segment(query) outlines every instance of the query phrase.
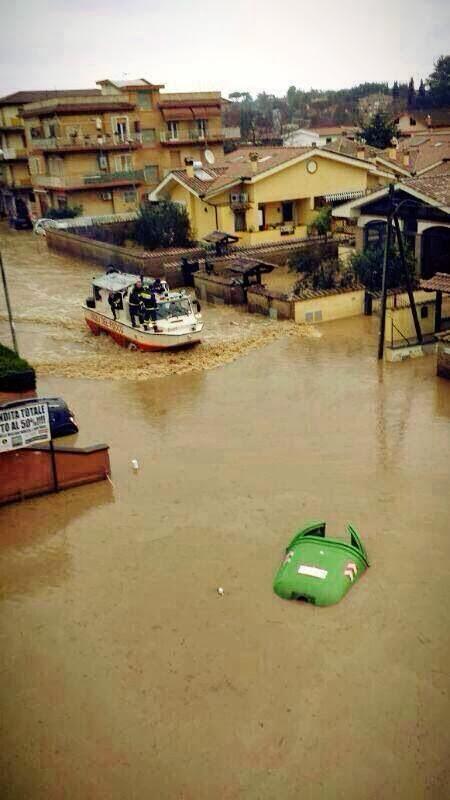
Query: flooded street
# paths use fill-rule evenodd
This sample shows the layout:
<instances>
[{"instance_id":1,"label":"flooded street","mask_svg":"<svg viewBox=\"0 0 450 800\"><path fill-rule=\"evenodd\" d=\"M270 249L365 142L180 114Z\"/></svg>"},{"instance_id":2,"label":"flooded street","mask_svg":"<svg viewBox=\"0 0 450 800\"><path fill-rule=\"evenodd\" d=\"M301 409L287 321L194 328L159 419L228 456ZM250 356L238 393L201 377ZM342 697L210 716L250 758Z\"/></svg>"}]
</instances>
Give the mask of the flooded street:
<instances>
[{"instance_id":1,"label":"flooded street","mask_svg":"<svg viewBox=\"0 0 450 800\"><path fill-rule=\"evenodd\" d=\"M376 318L356 318L305 330L221 308L205 309L206 344L178 355L127 353L105 338L90 336L78 311L96 268L48 252L44 243L25 233L8 233L2 225L0 237L22 353L38 368L39 393L63 396L76 413L80 427L78 444L109 443L113 480L0 508L0 614L2 693L0 776L2 800L361 800L439 800L448 796L450 737L448 719L449 495L450 385L435 376L434 356L394 365L376 363ZM287 543L301 523L312 518L327 520L329 535L339 535L349 520L359 529L373 566L340 604L325 609L281 600L272 593L272 581ZM9 343L1 298L0 340ZM132 472L131 459L139 459L140 471Z\"/></svg>"}]
</instances>

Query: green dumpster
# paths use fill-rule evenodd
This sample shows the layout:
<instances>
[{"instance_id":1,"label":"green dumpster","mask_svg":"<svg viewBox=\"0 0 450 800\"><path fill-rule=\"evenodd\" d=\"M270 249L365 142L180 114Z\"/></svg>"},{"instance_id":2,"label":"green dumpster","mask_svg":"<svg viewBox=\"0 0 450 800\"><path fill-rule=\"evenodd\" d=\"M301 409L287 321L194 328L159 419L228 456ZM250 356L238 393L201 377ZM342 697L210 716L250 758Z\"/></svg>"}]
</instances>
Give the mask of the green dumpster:
<instances>
[{"instance_id":1,"label":"green dumpster","mask_svg":"<svg viewBox=\"0 0 450 800\"><path fill-rule=\"evenodd\" d=\"M285 599L303 600L319 606L327 606L339 602L359 579L369 565L367 554L357 531L350 523L346 528L350 538L350 543L335 539L325 538L326 523L322 521L309 521L294 537L286 549L286 555L278 571L274 581L274 590L276 594Z\"/></svg>"}]
</instances>

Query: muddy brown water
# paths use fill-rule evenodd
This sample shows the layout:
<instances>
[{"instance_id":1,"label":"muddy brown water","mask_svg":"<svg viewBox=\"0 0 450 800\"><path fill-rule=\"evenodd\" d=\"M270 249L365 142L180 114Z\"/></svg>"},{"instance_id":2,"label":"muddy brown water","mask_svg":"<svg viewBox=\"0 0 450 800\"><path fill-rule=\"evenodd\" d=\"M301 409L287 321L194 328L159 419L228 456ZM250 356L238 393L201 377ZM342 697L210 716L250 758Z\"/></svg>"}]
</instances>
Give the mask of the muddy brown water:
<instances>
[{"instance_id":1,"label":"muddy brown water","mask_svg":"<svg viewBox=\"0 0 450 800\"><path fill-rule=\"evenodd\" d=\"M114 361L128 355L104 340L92 339L108 362L115 378L88 379L78 365L78 349L92 348L79 328L45 326L29 305L29 286L41 286L35 300L40 309L57 297L62 307L76 306L73 291L85 296L85 280L93 269L37 249L29 234L5 234L4 253L15 305L24 297L17 331L25 354L53 367L41 370L39 391L64 396L76 412L80 425L79 443L109 442L113 485L102 483L0 509L0 544L2 705L0 743L1 800L143 800L222 800L431 798L448 797L449 533L449 383L435 377L434 357L382 367L376 361L376 320L360 319L322 325L314 337L281 336L245 350L233 361L156 379L114 372ZM339 605L326 609L282 601L272 594L272 581L285 545L297 527L310 517L327 519L330 534L339 534L349 519L357 525L369 552L372 568ZM70 377L59 375L54 352L63 353L73 367ZM221 309L210 311L212 325L222 326ZM135 457L141 466L135 474L130 464Z\"/></svg>"}]
</instances>

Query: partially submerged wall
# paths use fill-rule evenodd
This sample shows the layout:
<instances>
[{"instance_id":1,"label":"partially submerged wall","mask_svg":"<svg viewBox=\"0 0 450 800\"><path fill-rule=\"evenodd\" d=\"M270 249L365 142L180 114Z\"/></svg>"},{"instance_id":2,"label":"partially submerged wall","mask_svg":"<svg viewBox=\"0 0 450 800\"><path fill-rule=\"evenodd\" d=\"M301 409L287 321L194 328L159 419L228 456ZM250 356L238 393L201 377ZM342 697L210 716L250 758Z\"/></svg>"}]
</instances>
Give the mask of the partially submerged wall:
<instances>
[{"instance_id":1,"label":"partially submerged wall","mask_svg":"<svg viewBox=\"0 0 450 800\"><path fill-rule=\"evenodd\" d=\"M295 313L294 320L298 323L313 323L331 321L360 315L364 314L364 297L365 291L361 286L356 288L337 290L319 290L307 292L302 296L294 299Z\"/></svg>"},{"instance_id":2,"label":"partially submerged wall","mask_svg":"<svg viewBox=\"0 0 450 800\"><path fill-rule=\"evenodd\" d=\"M97 240L66 231L48 229L46 233L46 241L50 248L74 257L95 262L105 267L111 265L122 271L154 277L165 277L171 287L183 286L183 275L181 267L181 258L185 257L192 261L205 257L205 251L201 248L179 249L175 248L145 252L128 248Z\"/></svg>"},{"instance_id":3,"label":"partially submerged wall","mask_svg":"<svg viewBox=\"0 0 450 800\"><path fill-rule=\"evenodd\" d=\"M438 343L437 354L437 375L444 378L450 380L450 336L447 340L443 340Z\"/></svg>"},{"instance_id":4,"label":"partially submerged wall","mask_svg":"<svg viewBox=\"0 0 450 800\"><path fill-rule=\"evenodd\" d=\"M28 448L0 454L0 505L22 499L54 491L54 485L50 450L48 446ZM108 446L101 444L83 448L79 448L55 445L55 456L59 488L64 489L105 479L110 473Z\"/></svg>"}]
</instances>

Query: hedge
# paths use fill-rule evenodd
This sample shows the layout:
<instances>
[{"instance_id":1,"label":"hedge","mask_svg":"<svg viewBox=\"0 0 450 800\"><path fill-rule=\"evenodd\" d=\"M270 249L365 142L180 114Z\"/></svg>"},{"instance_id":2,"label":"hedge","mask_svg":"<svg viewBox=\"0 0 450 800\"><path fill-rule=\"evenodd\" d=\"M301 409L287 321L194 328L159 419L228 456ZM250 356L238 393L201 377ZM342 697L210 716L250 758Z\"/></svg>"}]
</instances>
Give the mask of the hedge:
<instances>
[{"instance_id":1,"label":"hedge","mask_svg":"<svg viewBox=\"0 0 450 800\"><path fill-rule=\"evenodd\" d=\"M16 392L33 390L36 386L36 379L34 370L25 359L20 358L14 351L0 344L0 391L9 392Z\"/></svg>"}]
</instances>

